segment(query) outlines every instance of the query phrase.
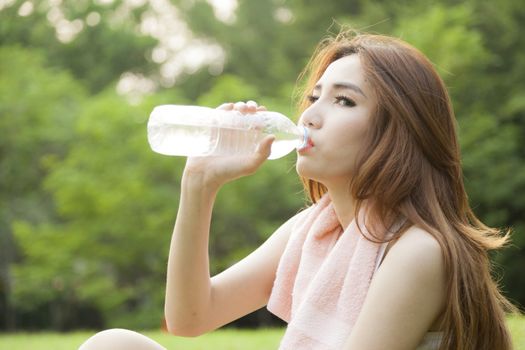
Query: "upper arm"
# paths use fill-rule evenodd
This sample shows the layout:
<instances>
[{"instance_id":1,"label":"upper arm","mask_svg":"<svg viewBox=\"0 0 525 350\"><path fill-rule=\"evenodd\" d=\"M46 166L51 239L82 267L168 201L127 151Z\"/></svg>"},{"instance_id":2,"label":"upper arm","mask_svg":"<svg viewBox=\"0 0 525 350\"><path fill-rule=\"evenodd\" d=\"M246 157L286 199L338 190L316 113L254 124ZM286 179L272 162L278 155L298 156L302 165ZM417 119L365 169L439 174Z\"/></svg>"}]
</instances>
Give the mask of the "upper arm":
<instances>
[{"instance_id":1,"label":"upper arm","mask_svg":"<svg viewBox=\"0 0 525 350\"><path fill-rule=\"evenodd\" d=\"M398 350L415 349L435 319L443 309L445 300L445 276L442 252L438 242L429 233L413 226L392 247L372 280L367 296L355 325L345 347L346 350L362 350L383 349Z\"/></svg>"},{"instance_id":2,"label":"upper arm","mask_svg":"<svg viewBox=\"0 0 525 350\"><path fill-rule=\"evenodd\" d=\"M211 279L210 314L212 318L206 328L214 329L243 316L262 307L267 304L273 285L278 264L289 238L295 222L305 215L305 210L290 219L278 229L258 248L243 259Z\"/></svg>"}]
</instances>

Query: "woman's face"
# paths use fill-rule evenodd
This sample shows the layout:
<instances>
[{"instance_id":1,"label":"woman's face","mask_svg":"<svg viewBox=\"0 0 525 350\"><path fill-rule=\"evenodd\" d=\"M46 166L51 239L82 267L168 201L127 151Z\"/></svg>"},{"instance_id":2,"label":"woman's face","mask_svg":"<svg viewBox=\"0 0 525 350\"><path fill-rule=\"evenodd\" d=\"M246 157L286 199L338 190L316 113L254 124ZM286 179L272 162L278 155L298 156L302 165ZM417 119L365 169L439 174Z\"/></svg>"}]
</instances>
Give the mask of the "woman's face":
<instances>
[{"instance_id":1,"label":"woman's face","mask_svg":"<svg viewBox=\"0 0 525 350\"><path fill-rule=\"evenodd\" d=\"M309 130L311 141L309 146L298 151L298 156L296 168L299 175L322 183L329 187L338 184L346 185L354 172L354 164L368 127L371 113L376 104L376 100L365 78L359 56L355 54L338 59L330 64L317 83L310 96L311 104L304 112L299 121L300 125L306 126Z\"/></svg>"}]
</instances>

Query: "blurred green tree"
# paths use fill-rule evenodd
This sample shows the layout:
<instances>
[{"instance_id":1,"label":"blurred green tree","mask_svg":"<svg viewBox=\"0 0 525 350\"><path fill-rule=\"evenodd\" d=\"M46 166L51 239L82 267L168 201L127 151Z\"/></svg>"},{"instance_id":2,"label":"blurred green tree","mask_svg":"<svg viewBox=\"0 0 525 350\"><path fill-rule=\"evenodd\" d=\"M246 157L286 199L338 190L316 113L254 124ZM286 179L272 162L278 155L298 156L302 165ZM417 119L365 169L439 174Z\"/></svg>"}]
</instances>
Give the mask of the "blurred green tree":
<instances>
[{"instance_id":1,"label":"blurred green tree","mask_svg":"<svg viewBox=\"0 0 525 350\"><path fill-rule=\"evenodd\" d=\"M0 140L0 213L0 294L3 298L5 321L8 328L14 327L15 322L13 306L12 289L16 287L8 266L17 258L16 243L12 237L12 222L22 219L31 223L56 220L53 200L42 188L42 178L46 178L47 170L44 164L46 160L63 157L73 140L71 131L75 116L84 100L84 90L66 73L43 67L43 56L39 51L29 50L14 46L0 47L0 132L2 136Z\"/></svg>"},{"instance_id":2,"label":"blurred green tree","mask_svg":"<svg viewBox=\"0 0 525 350\"><path fill-rule=\"evenodd\" d=\"M15 224L16 237L24 253L24 260L14 269L15 279L22 281L15 289L15 300L19 308L35 309L42 304L54 305L54 328L61 329L72 324L72 315L65 314L69 310L77 310L83 305L94 305L108 325L136 328L160 326L165 277L165 264L178 196L177 180L182 170L184 159L163 157L151 152L147 143L145 129L146 116L153 105L169 99L156 97L140 106L131 107L110 91L91 99L79 115L74 130L75 141L64 160L54 160L47 163L50 173L44 184L55 200L60 222L56 224L29 225L21 221ZM257 176L260 181L246 180L230 186L220 198L213 231L212 262L215 271L232 263L255 245L260 243L285 215L291 214L300 204L298 200L288 199L287 191L297 183L294 176L286 180L286 173L290 164L285 162L275 162L266 166ZM267 191L266 184L272 184L273 190ZM49 250L57 248L56 254L49 254ZM49 286L43 290L36 287L41 285ZM268 208L267 203L274 203L273 208ZM261 213L262 207L269 209Z\"/></svg>"},{"instance_id":3,"label":"blurred green tree","mask_svg":"<svg viewBox=\"0 0 525 350\"><path fill-rule=\"evenodd\" d=\"M0 5L0 130L4 136L0 141L0 249L1 294L9 325L58 328L115 326L135 328L157 327L161 321L166 255L178 199L178 184L184 159L164 157L150 152L146 139L145 120L155 104L170 103L215 106L223 102L252 99L295 118L292 97L295 82L318 41L330 32L338 33L340 23L360 30L396 35L415 45L431 58L449 87L458 119L467 188L476 213L489 225L514 227L514 245L496 256L503 270L503 286L511 298L525 305L525 282L520 277L525 255L525 200L519 195L525 188L525 86L525 40L522 35L525 8L513 0L490 3L479 0L433 2L425 0L395 2L358 0L326 3L306 0L237 1L237 8L229 19L218 18L208 0L171 0L195 37L221 46L225 53L224 68L219 60L185 72L182 60L174 60L181 73L170 88L158 70L163 60L151 61L158 40L138 30L154 6L147 2L121 0L97 2L65 0L61 2L14 0ZM301 187L293 169L293 155L282 160L267 162L257 174L226 185L218 195L210 242L211 270L217 272L237 261L264 240L271 231L303 205ZM158 91L152 96L131 102L114 91L118 81L126 71L145 75L157 83ZM57 30L53 23L62 19L71 32ZM256 316L261 321L268 321L267 316Z\"/></svg>"},{"instance_id":4,"label":"blurred green tree","mask_svg":"<svg viewBox=\"0 0 525 350\"><path fill-rule=\"evenodd\" d=\"M99 2L68 0L56 2L46 0L35 2L20 0L14 0L0 11L0 45L19 45L31 48L39 48L45 56L48 65L68 70L76 78L91 92L98 92L114 82L124 73L130 71L147 75L153 72L157 65L150 60L152 48L157 44L157 40L149 36L142 35L138 29L141 15L147 8L146 6L134 7L126 6L126 1Z\"/></svg>"}]
</instances>

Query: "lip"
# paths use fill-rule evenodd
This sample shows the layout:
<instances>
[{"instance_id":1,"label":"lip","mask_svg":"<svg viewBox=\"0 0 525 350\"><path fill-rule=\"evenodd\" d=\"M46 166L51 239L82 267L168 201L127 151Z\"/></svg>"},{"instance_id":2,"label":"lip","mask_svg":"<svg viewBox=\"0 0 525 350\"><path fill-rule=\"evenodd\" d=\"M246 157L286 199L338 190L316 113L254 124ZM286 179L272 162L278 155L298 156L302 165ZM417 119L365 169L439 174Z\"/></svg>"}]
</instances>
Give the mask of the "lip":
<instances>
[{"instance_id":1,"label":"lip","mask_svg":"<svg viewBox=\"0 0 525 350\"><path fill-rule=\"evenodd\" d=\"M308 138L307 143L304 147L297 150L297 153L300 154L304 154L306 153L315 146L314 143L311 138Z\"/></svg>"}]
</instances>

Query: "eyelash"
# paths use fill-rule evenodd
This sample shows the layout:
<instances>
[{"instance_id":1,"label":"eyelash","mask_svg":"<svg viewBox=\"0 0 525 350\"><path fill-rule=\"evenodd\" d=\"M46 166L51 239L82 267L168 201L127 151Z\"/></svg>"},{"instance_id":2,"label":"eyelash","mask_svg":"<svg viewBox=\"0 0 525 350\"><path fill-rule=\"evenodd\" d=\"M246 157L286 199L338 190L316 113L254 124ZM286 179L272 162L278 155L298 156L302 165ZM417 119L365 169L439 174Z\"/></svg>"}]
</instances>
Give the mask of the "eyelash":
<instances>
[{"instance_id":1,"label":"eyelash","mask_svg":"<svg viewBox=\"0 0 525 350\"><path fill-rule=\"evenodd\" d=\"M356 104L355 101L350 98L347 97L342 95L338 95L334 97L336 101L339 105L339 102L343 101L346 103L341 106L349 107L353 107L357 105ZM313 104L314 103L318 100L318 97L311 95L310 94L307 98L309 102Z\"/></svg>"},{"instance_id":2,"label":"eyelash","mask_svg":"<svg viewBox=\"0 0 525 350\"><path fill-rule=\"evenodd\" d=\"M342 95L337 95L336 98L337 102L339 102L344 101L346 103L342 106L349 107L353 107L356 105L355 101L347 97Z\"/></svg>"},{"instance_id":3,"label":"eyelash","mask_svg":"<svg viewBox=\"0 0 525 350\"><path fill-rule=\"evenodd\" d=\"M316 102L318 98L319 97L316 97L312 95L308 95L307 98L308 101L312 104Z\"/></svg>"}]
</instances>

